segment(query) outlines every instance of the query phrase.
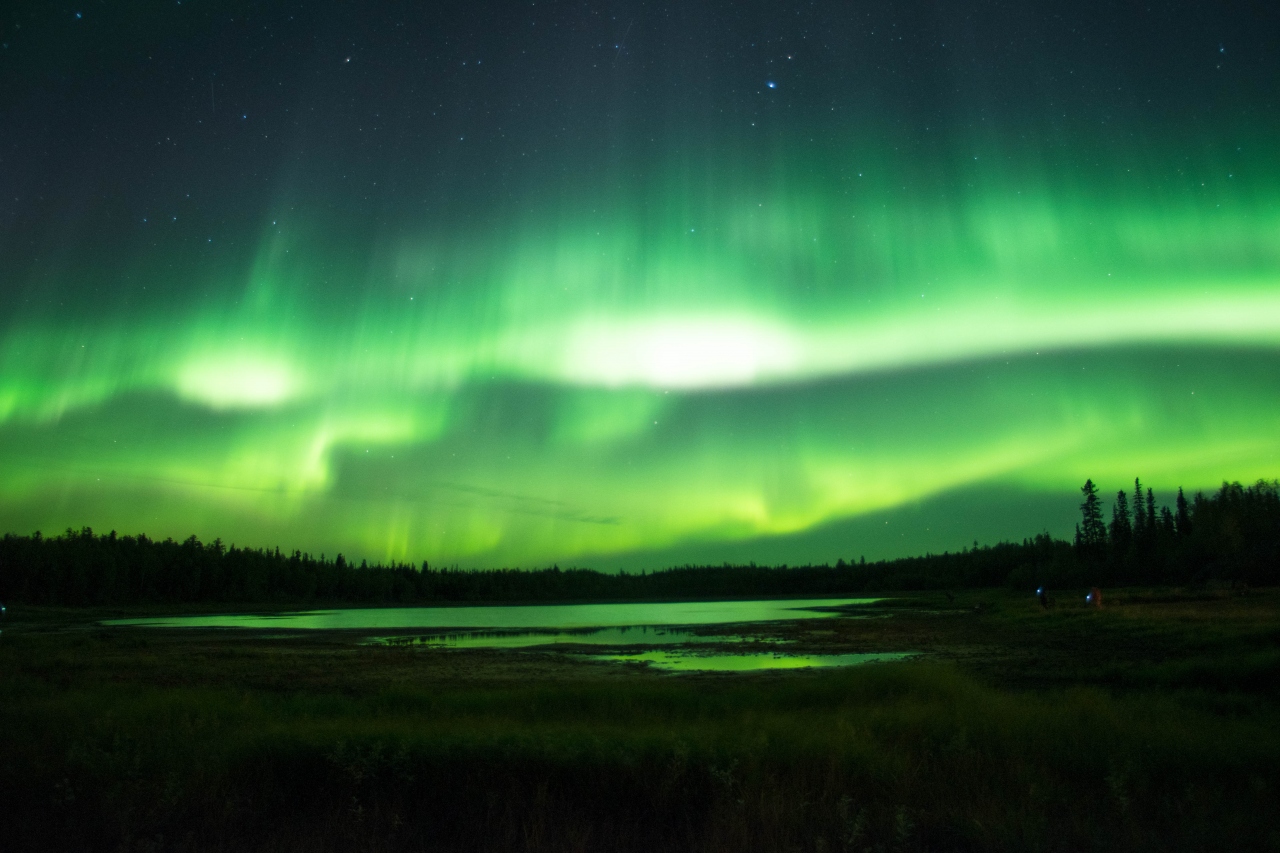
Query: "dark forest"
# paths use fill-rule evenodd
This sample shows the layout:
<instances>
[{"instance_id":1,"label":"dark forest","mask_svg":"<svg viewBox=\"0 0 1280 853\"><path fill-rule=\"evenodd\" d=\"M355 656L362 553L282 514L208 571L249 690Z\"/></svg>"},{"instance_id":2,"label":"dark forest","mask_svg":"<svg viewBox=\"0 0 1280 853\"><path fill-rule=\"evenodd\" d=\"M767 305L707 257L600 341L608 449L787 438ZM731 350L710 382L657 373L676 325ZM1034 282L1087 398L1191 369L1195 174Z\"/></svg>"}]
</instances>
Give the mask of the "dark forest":
<instances>
[{"instance_id":1,"label":"dark forest","mask_svg":"<svg viewBox=\"0 0 1280 853\"><path fill-rule=\"evenodd\" d=\"M1266 586L1280 582L1280 483L1224 483L1216 493L1198 493L1188 501L1179 490L1176 506L1156 509L1151 492L1136 481L1132 501L1124 491L1117 493L1109 523L1104 519L1096 486L1089 480L1082 489L1081 520L1073 543L1040 534L1024 540L943 553L869 563L856 558L831 565L776 566L736 565L675 567L644 574L608 574L588 569L464 570L404 564L371 565L299 552L227 547L219 540L155 541L143 536L98 535L88 528L52 537L7 534L0 542L0 595L5 601L49 605L98 605L160 603L292 604L590 600L845 594L890 590L957 589L1008 586L1019 588L1205 583L1214 580Z\"/></svg>"}]
</instances>

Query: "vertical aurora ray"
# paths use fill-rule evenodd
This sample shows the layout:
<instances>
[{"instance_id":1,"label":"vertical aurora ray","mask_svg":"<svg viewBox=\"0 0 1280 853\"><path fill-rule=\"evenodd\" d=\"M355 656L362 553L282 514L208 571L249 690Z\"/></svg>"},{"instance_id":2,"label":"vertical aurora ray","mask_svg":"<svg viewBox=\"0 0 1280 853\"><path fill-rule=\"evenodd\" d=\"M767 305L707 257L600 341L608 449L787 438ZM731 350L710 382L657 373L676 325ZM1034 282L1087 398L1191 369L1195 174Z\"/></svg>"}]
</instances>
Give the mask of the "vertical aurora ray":
<instances>
[{"instance_id":1,"label":"vertical aurora ray","mask_svg":"<svg viewBox=\"0 0 1280 853\"><path fill-rule=\"evenodd\" d=\"M634 564L646 554L742 557L734 543L788 541L793 562L916 552L924 540L833 540L831 526L997 488L1070 501L1083 478L1120 485L1137 474L1159 490L1278 474L1280 405L1280 158L1259 112L1190 131L1168 117L1108 127L1043 118L1026 102L994 113L982 133L954 117L919 123L828 107L827 78L812 77L815 95L783 107L753 105L759 93L720 94L737 112L602 93L592 116L623 102L661 131L618 113L615 124L525 116L472 155L452 130L429 146L319 136L316 127L282 133L300 145L321 138L324 163L268 162L269 194L146 223L145 236L57 237L47 221L24 224L46 247L19 263L15 225L0 233L7 309L0 323L0 522L10 531L86 525L386 558L481 565ZM432 125L390 96L372 95L404 136ZM1022 535L1060 522L1015 509L1001 535ZM146 184L160 198L190 174L180 170ZM844 80L855 59L839 54L825 71Z\"/></svg>"}]
</instances>

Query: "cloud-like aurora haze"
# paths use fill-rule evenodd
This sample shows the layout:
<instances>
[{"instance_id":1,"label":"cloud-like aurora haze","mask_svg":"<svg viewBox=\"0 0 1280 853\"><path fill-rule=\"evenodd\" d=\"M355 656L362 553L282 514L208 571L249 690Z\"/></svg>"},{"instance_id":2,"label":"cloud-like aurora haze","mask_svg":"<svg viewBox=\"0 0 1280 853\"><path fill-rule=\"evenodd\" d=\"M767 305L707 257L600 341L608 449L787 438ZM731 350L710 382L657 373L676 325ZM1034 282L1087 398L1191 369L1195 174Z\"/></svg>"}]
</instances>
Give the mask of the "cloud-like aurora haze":
<instances>
[{"instance_id":1,"label":"cloud-like aurora haze","mask_svg":"<svg viewBox=\"0 0 1280 853\"><path fill-rule=\"evenodd\" d=\"M748 130L669 131L655 153L599 163L581 146L582 170L531 169L512 185L477 177L474 198L417 212L388 202L378 214L345 209L331 190L282 167L260 203L226 207L216 244L161 220L142 237L73 240L10 273L24 277L0 329L0 519L9 531L88 526L352 555L472 566L574 564L602 567L735 556L741 542L787 541L792 563L960 547L977 536L1065 534L1086 476L1114 491L1138 475L1159 491L1276 475L1280 449L1280 164L1262 122L1145 136L1068 128L1056 139L1023 142L1029 121L1007 113L977 136L957 123L926 143L853 115L837 122L799 110L761 143L740 140ZM894 514L967 494L976 507L995 490L1012 497L990 506L981 529L905 537L889 524ZM854 536L830 535L834 524L875 517ZM1060 498L1062 512L1046 519L1031 495Z\"/></svg>"}]
</instances>

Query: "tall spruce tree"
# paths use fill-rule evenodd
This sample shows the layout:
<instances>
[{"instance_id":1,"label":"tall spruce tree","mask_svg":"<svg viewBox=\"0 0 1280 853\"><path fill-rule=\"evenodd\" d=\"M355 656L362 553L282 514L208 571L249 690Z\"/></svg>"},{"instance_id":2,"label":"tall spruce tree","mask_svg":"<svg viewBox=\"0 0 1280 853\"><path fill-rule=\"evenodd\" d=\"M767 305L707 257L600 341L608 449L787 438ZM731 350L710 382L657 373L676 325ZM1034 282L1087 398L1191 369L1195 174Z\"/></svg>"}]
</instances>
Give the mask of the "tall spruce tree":
<instances>
[{"instance_id":1,"label":"tall spruce tree","mask_svg":"<svg viewBox=\"0 0 1280 853\"><path fill-rule=\"evenodd\" d=\"M1118 554L1125 554L1134 536L1134 521L1142 515L1141 510L1135 513L1132 522L1126 494L1122 489L1117 494L1113 509L1110 530L1111 544Z\"/></svg>"},{"instance_id":2,"label":"tall spruce tree","mask_svg":"<svg viewBox=\"0 0 1280 853\"><path fill-rule=\"evenodd\" d=\"M1081 489L1084 500L1080 507L1082 514L1082 521L1080 526L1077 544L1085 549L1096 549L1106 544L1106 529L1103 519L1101 504L1097 494L1097 488L1089 478Z\"/></svg>"},{"instance_id":3,"label":"tall spruce tree","mask_svg":"<svg viewBox=\"0 0 1280 853\"><path fill-rule=\"evenodd\" d=\"M1188 503L1183 493L1183 489L1179 486L1176 502L1175 522L1177 534L1184 537L1190 534L1191 528L1190 513Z\"/></svg>"},{"instance_id":4,"label":"tall spruce tree","mask_svg":"<svg viewBox=\"0 0 1280 853\"><path fill-rule=\"evenodd\" d=\"M1137 542L1145 541L1147 532L1146 527L1146 516L1143 510L1143 490L1139 478L1135 478L1134 487L1132 537Z\"/></svg>"}]
</instances>

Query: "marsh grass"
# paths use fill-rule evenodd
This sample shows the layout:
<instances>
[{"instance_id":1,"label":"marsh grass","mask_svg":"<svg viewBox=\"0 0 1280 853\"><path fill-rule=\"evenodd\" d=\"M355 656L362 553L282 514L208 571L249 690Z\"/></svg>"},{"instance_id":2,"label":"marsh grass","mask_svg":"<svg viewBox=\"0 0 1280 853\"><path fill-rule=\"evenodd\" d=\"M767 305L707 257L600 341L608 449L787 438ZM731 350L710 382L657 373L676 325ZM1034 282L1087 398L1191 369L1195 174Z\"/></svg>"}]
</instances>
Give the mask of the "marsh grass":
<instances>
[{"instance_id":1,"label":"marsh grass","mask_svg":"<svg viewBox=\"0 0 1280 853\"><path fill-rule=\"evenodd\" d=\"M999 602L974 616L967 600L955 610L844 623L829 642L911 642L933 635L938 651L985 641L986 669L964 658L871 665L846 671L722 676L664 676L628 668L547 663L537 678L520 675L542 658L528 655L512 670L509 656L371 647L330 639L251 639L121 631L5 632L0 650L1 801L5 802L7 850L884 850L1280 849L1275 808L1280 782L1280 719L1275 702L1274 612L1263 602L1133 604L1129 611L1038 613ZM1124 649L1100 662L1100 647Z\"/></svg>"}]
</instances>

